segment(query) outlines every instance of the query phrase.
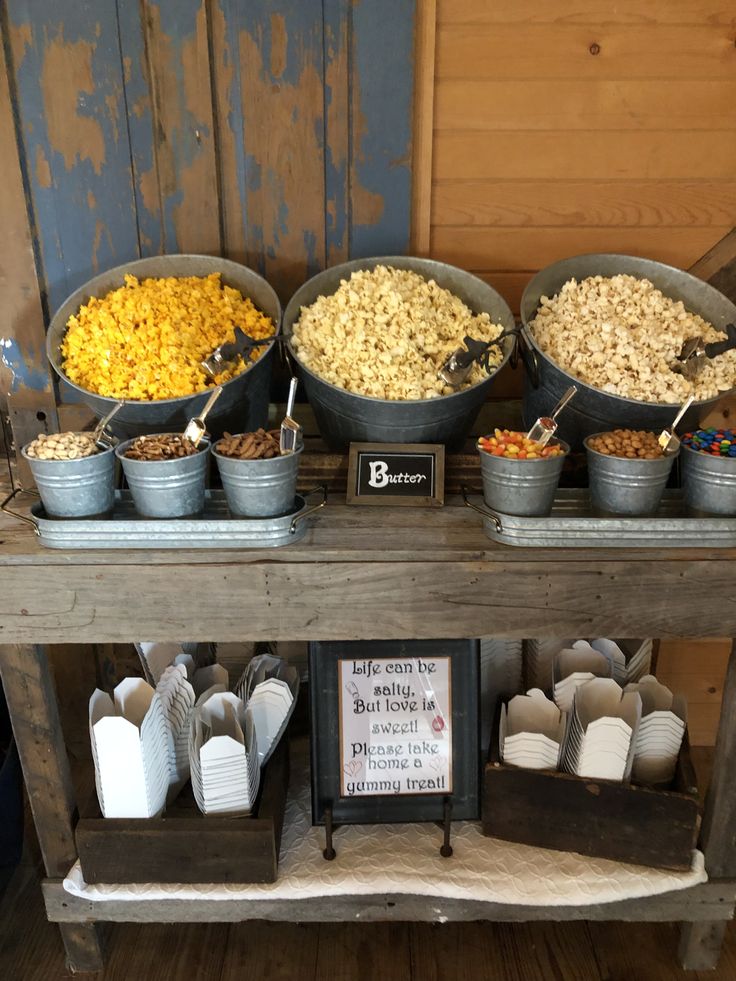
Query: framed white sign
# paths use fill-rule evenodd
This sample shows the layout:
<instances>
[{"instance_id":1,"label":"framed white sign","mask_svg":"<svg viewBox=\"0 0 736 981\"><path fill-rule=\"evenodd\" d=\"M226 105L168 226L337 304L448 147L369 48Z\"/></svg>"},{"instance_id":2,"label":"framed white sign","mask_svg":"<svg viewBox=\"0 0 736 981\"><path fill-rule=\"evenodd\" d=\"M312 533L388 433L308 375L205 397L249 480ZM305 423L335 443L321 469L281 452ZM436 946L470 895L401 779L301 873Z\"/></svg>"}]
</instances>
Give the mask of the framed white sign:
<instances>
[{"instance_id":1,"label":"framed white sign","mask_svg":"<svg viewBox=\"0 0 736 981\"><path fill-rule=\"evenodd\" d=\"M350 641L311 642L309 646L309 686L311 709L312 810L315 824L324 824L328 810L334 824L391 821L443 821L449 805L453 820L476 819L479 815L478 640L430 640Z\"/></svg>"},{"instance_id":2,"label":"framed white sign","mask_svg":"<svg viewBox=\"0 0 736 981\"><path fill-rule=\"evenodd\" d=\"M410 658L366 658L338 660L341 797L416 794L452 794L452 706L450 660L449 656L425 657Z\"/></svg>"}]
</instances>

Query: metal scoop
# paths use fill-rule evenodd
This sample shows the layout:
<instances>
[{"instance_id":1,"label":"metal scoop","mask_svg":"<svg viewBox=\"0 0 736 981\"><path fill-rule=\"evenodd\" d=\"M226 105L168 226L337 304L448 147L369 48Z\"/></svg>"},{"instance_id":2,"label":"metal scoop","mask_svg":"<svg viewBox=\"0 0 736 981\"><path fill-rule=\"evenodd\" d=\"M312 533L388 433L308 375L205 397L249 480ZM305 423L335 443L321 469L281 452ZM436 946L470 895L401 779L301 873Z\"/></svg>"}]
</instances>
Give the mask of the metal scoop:
<instances>
[{"instance_id":1,"label":"metal scoop","mask_svg":"<svg viewBox=\"0 0 736 981\"><path fill-rule=\"evenodd\" d=\"M460 347L453 352L438 371L438 377L448 385L457 388L465 382L469 375L475 362L479 363L490 375L491 369L489 358L490 347L499 346L502 339L508 336L518 336L517 328L501 332L498 337L488 342L481 341L466 335L463 340L465 347Z\"/></svg>"},{"instance_id":2,"label":"metal scoop","mask_svg":"<svg viewBox=\"0 0 736 981\"><path fill-rule=\"evenodd\" d=\"M287 403L286 414L281 423L280 432L280 451L281 455L287 455L295 451L301 431L301 427L292 417L298 380L296 377L291 377Z\"/></svg>"},{"instance_id":3,"label":"metal scoop","mask_svg":"<svg viewBox=\"0 0 736 981\"><path fill-rule=\"evenodd\" d=\"M658 438L658 443L665 455L673 455L678 449L680 445L680 441L674 431L681 420L695 399L695 395L691 395L681 407L676 416L672 424L671 429L664 429L660 434Z\"/></svg>"},{"instance_id":4,"label":"metal scoop","mask_svg":"<svg viewBox=\"0 0 736 981\"><path fill-rule=\"evenodd\" d=\"M226 342L219 346L209 357L202 361L201 365L209 375L213 378L229 367L237 366L238 358L242 358L256 347L269 344L273 338L272 336L258 340L249 336L239 327L235 327L235 340L231 342Z\"/></svg>"},{"instance_id":5,"label":"metal scoop","mask_svg":"<svg viewBox=\"0 0 736 981\"><path fill-rule=\"evenodd\" d=\"M707 343L701 338L691 338L685 341L675 364L671 366L673 371L681 374L686 378L690 380L694 379L711 359L736 348L736 325L728 324L724 329L727 335L726 340Z\"/></svg>"},{"instance_id":6,"label":"metal scoop","mask_svg":"<svg viewBox=\"0 0 736 981\"><path fill-rule=\"evenodd\" d=\"M219 397L222 391L222 386L216 386L212 391L204 407L199 415L191 419L184 430L183 437L190 440L196 447L206 433L205 420L209 412Z\"/></svg>"},{"instance_id":7,"label":"metal scoop","mask_svg":"<svg viewBox=\"0 0 736 981\"><path fill-rule=\"evenodd\" d=\"M109 413L100 420L93 431L92 436L95 443L102 442L108 445L112 445L113 437L106 432L106 426L117 413L125 404L125 400L121 400L113 407Z\"/></svg>"},{"instance_id":8,"label":"metal scoop","mask_svg":"<svg viewBox=\"0 0 736 981\"><path fill-rule=\"evenodd\" d=\"M527 439L537 441L544 447L554 435L557 429L556 417L569 402L577 392L577 387L573 385L567 389L553 410L549 417L539 417L526 436Z\"/></svg>"}]
</instances>

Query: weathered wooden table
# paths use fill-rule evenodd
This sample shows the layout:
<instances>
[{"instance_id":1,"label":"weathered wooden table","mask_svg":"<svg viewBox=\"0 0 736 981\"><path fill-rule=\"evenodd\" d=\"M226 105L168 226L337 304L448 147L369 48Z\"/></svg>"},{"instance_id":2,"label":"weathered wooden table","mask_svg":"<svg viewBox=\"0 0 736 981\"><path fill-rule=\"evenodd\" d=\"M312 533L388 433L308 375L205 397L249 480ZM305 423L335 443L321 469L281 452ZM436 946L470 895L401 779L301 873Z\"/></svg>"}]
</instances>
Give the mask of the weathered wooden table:
<instances>
[{"instance_id":1,"label":"weathered wooden table","mask_svg":"<svg viewBox=\"0 0 736 981\"><path fill-rule=\"evenodd\" d=\"M728 767L736 756L736 655L730 658L711 784L700 839L710 879L706 884L661 896L590 907L526 907L453 900L431 902L409 895L345 897L328 905L304 901L166 901L137 904L109 901L90 903L65 894L61 881L76 858L73 833L76 805L55 693L44 644L123 642L134 640L270 640L436 638L465 636L534 637L606 635L625 637L736 636L736 550L525 550L496 545L484 537L479 517L452 500L442 510L351 508L332 503L317 515L303 542L279 550L223 551L218 550L58 552L43 549L29 528L0 514L0 666L48 878L43 885L48 916L59 923L71 967L91 971L102 965L95 920L238 920L250 918L284 920L604 919L684 921L680 954L684 966L703 969L715 964L736 893L736 784Z\"/></svg>"}]
</instances>

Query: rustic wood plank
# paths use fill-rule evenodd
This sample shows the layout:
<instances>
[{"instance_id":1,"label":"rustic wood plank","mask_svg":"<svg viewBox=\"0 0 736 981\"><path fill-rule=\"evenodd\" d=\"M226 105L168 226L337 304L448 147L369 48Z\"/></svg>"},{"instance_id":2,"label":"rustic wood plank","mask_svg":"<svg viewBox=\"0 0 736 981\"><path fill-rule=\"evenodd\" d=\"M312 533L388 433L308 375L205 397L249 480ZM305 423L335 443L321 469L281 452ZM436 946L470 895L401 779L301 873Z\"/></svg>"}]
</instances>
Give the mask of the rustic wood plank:
<instances>
[{"instance_id":1,"label":"rustic wood plank","mask_svg":"<svg viewBox=\"0 0 736 981\"><path fill-rule=\"evenodd\" d=\"M644 7L635 0L619 0L613 7L605 0L587 0L573 4L563 0L517 0L513 3L490 4L485 0L439 0L439 20L441 24L464 23L545 23L580 23L585 24L616 23L641 25L674 24L720 24L727 27L734 26L734 12L730 5L714 0L653 0Z\"/></svg>"},{"instance_id":2,"label":"rustic wood plank","mask_svg":"<svg viewBox=\"0 0 736 981\"><path fill-rule=\"evenodd\" d=\"M321 924L315 974L319 977L331 976L337 978L381 978L381 981L408 981L413 975L409 944L409 924L392 922L388 923L354 924Z\"/></svg>"},{"instance_id":3,"label":"rustic wood plank","mask_svg":"<svg viewBox=\"0 0 736 981\"><path fill-rule=\"evenodd\" d=\"M483 833L504 840L648 866L685 871L690 868L698 829L698 802L684 782L683 775L687 772L689 784L692 780L687 744L683 749L683 759L673 791L662 792L634 785L582 779L568 773L536 772L501 765L495 726L490 759L484 770L483 785ZM538 819L543 811L545 820Z\"/></svg>"},{"instance_id":4,"label":"rustic wood plank","mask_svg":"<svg viewBox=\"0 0 736 981\"><path fill-rule=\"evenodd\" d=\"M736 884L712 882L657 896L586 906L523 906L434 897L429 903L426 897L395 893L384 895L341 896L338 903L334 897L279 900L147 900L133 903L120 900L93 901L81 899L65 892L61 881L47 880L43 884L47 915L54 922L88 922L91 917L117 922L236 922L253 919L294 922L436 922L478 920L505 922L593 920L656 921L730 919L733 913Z\"/></svg>"},{"instance_id":5,"label":"rustic wood plank","mask_svg":"<svg viewBox=\"0 0 736 981\"><path fill-rule=\"evenodd\" d=\"M624 25L611 24L608 17L585 24L572 23L536 24L469 24L443 25L438 32L437 59L437 79L541 78L610 79L680 78L731 79L736 65L736 53L731 30L722 24L692 24L680 25L646 24Z\"/></svg>"},{"instance_id":6,"label":"rustic wood plank","mask_svg":"<svg viewBox=\"0 0 736 981\"><path fill-rule=\"evenodd\" d=\"M677 561L586 558L557 562L546 553L533 560L505 561L505 552L479 553L475 560L438 562L407 546L400 558L389 558L390 537L400 537L389 525L382 539L375 528L349 561L304 553L305 561L272 560L243 562L241 555L210 554L210 563L155 565L146 556L136 564L17 565L8 577L0 604L0 635L4 643L59 642L126 642L130 636L131 611L135 610L136 630L142 637L232 641L241 639L245 622L252 640L342 640L369 636L376 639L455 637L458 622L472 624L474 634L504 637L587 636L593 631L612 636L677 636L695 628L702 637L736 628L736 612L723 609L718 597L734 591L736 572L733 559ZM196 590L199 605L171 605L172 592ZM719 620L693 623L691 609L712 609L719 606ZM217 622L203 621L200 608L218 609ZM238 604L223 608L222 595L238 596ZM285 621L282 611L287 604L291 613Z\"/></svg>"},{"instance_id":7,"label":"rustic wood plank","mask_svg":"<svg viewBox=\"0 0 736 981\"><path fill-rule=\"evenodd\" d=\"M274 4L260 0L240 7L239 44L241 99L246 150L246 240L248 264L262 271L284 301L305 281L324 265L325 247L324 149L323 35L321 2L310 0L297 5L280 0Z\"/></svg>"},{"instance_id":8,"label":"rustic wood plank","mask_svg":"<svg viewBox=\"0 0 736 981\"><path fill-rule=\"evenodd\" d=\"M442 925L412 924L410 930L413 977L425 981L441 981L456 977L461 965L466 964L473 978L502 978L517 981L547 981L551 978L562 978L566 981L597 981L602 978L590 940L587 924L451 924Z\"/></svg>"},{"instance_id":9,"label":"rustic wood plank","mask_svg":"<svg viewBox=\"0 0 736 981\"><path fill-rule=\"evenodd\" d=\"M555 128L545 131L520 129L434 132L433 177L435 181L465 179L557 180L563 175L566 179L695 180L732 180L733 172L730 162L736 152L736 133L733 127L716 131L673 130L661 127L644 131L627 130L578 132L568 130L563 141Z\"/></svg>"},{"instance_id":10,"label":"rustic wood plank","mask_svg":"<svg viewBox=\"0 0 736 981\"><path fill-rule=\"evenodd\" d=\"M445 181L434 185L432 193L432 222L434 226L457 225L509 227L540 226L607 226L620 227L725 225L736 220L736 181L707 181L567 180L561 177L551 190L549 181ZM736 235L732 247L736 254Z\"/></svg>"},{"instance_id":11,"label":"rustic wood plank","mask_svg":"<svg viewBox=\"0 0 736 981\"><path fill-rule=\"evenodd\" d=\"M727 923L720 921L714 922L683 923L681 927L680 941L678 948L678 959L682 967L688 970L709 971L716 967L718 963L726 930Z\"/></svg>"},{"instance_id":12,"label":"rustic wood plank","mask_svg":"<svg viewBox=\"0 0 736 981\"><path fill-rule=\"evenodd\" d=\"M96 273L139 256L139 250L123 81L118 36L117 7L115 0L97 2L64 0L49 4L42 0L12 0L6 5L11 41L15 52L14 69L25 161L31 193L50 314L56 311L68 294Z\"/></svg>"},{"instance_id":13,"label":"rustic wood plank","mask_svg":"<svg viewBox=\"0 0 736 981\"><path fill-rule=\"evenodd\" d=\"M0 650L0 673L12 723L45 867L48 875L58 876L66 873L77 856L72 830L76 805L53 683L43 647L28 645L1 645ZM69 965L76 970L97 970L102 964L101 950L94 924L61 929Z\"/></svg>"},{"instance_id":14,"label":"rustic wood plank","mask_svg":"<svg viewBox=\"0 0 736 981\"><path fill-rule=\"evenodd\" d=\"M294 981L315 981L318 941L321 928L318 924L282 923L237 923L230 926L227 945L218 981ZM329 968L324 977L337 977Z\"/></svg>"},{"instance_id":15,"label":"rustic wood plank","mask_svg":"<svg viewBox=\"0 0 736 981\"><path fill-rule=\"evenodd\" d=\"M6 314L5 336L0 341L0 412L8 412L14 443L18 449L42 431L55 431L57 426L56 402L45 352L45 335L41 288L33 253L31 222L24 188L13 113L12 84L4 46L0 45L0 144L4 149L0 162L0 212L4 217L5 233L0 241L0 281ZM34 486L28 463L17 453L18 475L23 486Z\"/></svg>"},{"instance_id":16,"label":"rustic wood plank","mask_svg":"<svg viewBox=\"0 0 736 981\"><path fill-rule=\"evenodd\" d=\"M436 0L429 0L417 6L415 31L414 113L412 147L412 252L417 255L428 255L430 248L430 226L432 214L436 206L432 199L432 165L436 24Z\"/></svg>"},{"instance_id":17,"label":"rustic wood plank","mask_svg":"<svg viewBox=\"0 0 736 981\"><path fill-rule=\"evenodd\" d=\"M209 33L211 48L211 76L216 134L216 153L219 177L220 209L224 255L235 261L246 263L247 257L246 230L246 152L243 114L241 110L241 66L239 58L239 31L240 23L236 0L220 0L205 4L209 20Z\"/></svg>"},{"instance_id":18,"label":"rustic wood plank","mask_svg":"<svg viewBox=\"0 0 736 981\"><path fill-rule=\"evenodd\" d=\"M587 80L582 85L578 80L535 79L522 80L475 81L470 87L466 81L449 80L437 82L435 97L435 125L438 130L507 129L542 130L643 130L660 129L701 130L730 129L733 125L732 109L736 83L699 79L661 80L657 79Z\"/></svg>"},{"instance_id":19,"label":"rustic wood plank","mask_svg":"<svg viewBox=\"0 0 736 981\"><path fill-rule=\"evenodd\" d=\"M453 227L433 228L432 243L433 257L470 270L499 269L538 269L572 255L601 252L612 252L642 256L686 269L714 239L724 234L725 227L638 228L612 227L597 228L575 227L533 228Z\"/></svg>"},{"instance_id":20,"label":"rustic wood plank","mask_svg":"<svg viewBox=\"0 0 736 981\"><path fill-rule=\"evenodd\" d=\"M329 266L348 260L350 253L350 110L350 51L352 42L351 29L351 0L323 0L324 87L325 99L324 122L325 216L325 263Z\"/></svg>"},{"instance_id":21,"label":"rustic wood plank","mask_svg":"<svg viewBox=\"0 0 736 981\"><path fill-rule=\"evenodd\" d=\"M727 708L721 715L715 751L712 776L706 799L701 834L701 842L706 861L706 869L711 877L722 877L732 875L736 870L736 787L730 776L730 763L736 753L736 714L729 710L736 702L736 642L733 642L728 665L723 694L723 703Z\"/></svg>"},{"instance_id":22,"label":"rustic wood plank","mask_svg":"<svg viewBox=\"0 0 736 981\"><path fill-rule=\"evenodd\" d=\"M723 697L726 710L721 712L710 783L706 797L701 832L701 847L704 853L707 872L711 878L730 876L736 869L736 787L731 777L731 763L736 752L736 716L732 710L736 696L736 641L733 641L727 669ZM714 922L695 929L688 925L683 928L678 955L683 966L698 969L714 968L718 960L725 930L720 923Z\"/></svg>"},{"instance_id":23,"label":"rustic wood plank","mask_svg":"<svg viewBox=\"0 0 736 981\"><path fill-rule=\"evenodd\" d=\"M215 153L215 125L212 102L206 0L157 0L143 4L142 10L153 133L153 151L164 235L162 245L166 252L220 254L222 248L218 207L219 194Z\"/></svg>"},{"instance_id":24,"label":"rustic wood plank","mask_svg":"<svg viewBox=\"0 0 736 981\"><path fill-rule=\"evenodd\" d=\"M351 73L350 77L351 95L350 214L351 218L350 255L354 258L366 256L404 254L409 247L411 231L411 186L414 26L415 0L374 0L369 4L352 4Z\"/></svg>"},{"instance_id":25,"label":"rustic wood plank","mask_svg":"<svg viewBox=\"0 0 736 981\"><path fill-rule=\"evenodd\" d=\"M736 258L736 228L728 232L687 270L693 275L708 281L712 280L726 266L733 262Z\"/></svg>"},{"instance_id":26,"label":"rustic wood plank","mask_svg":"<svg viewBox=\"0 0 736 981\"><path fill-rule=\"evenodd\" d=\"M155 255L164 251L164 233L161 192L157 157L154 151L154 126L151 84L151 69L148 52L143 0L135 4L117 4L118 33L123 69L123 87L127 117L126 121L130 145L130 161L134 192L139 249L141 256Z\"/></svg>"}]
</instances>

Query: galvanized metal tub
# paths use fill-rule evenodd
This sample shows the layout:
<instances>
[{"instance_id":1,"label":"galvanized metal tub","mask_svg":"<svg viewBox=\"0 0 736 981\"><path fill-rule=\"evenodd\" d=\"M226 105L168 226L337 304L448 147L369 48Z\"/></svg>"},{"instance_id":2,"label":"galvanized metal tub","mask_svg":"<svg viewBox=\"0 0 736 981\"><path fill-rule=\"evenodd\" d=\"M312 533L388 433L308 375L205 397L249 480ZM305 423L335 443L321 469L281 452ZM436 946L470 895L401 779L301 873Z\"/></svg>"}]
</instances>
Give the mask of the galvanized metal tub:
<instances>
[{"instance_id":1,"label":"galvanized metal tub","mask_svg":"<svg viewBox=\"0 0 736 981\"><path fill-rule=\"evenodd\" d=\"M603 513L633 516L652 516L657 511L677 453L652 459L629 458L603 454L591 448L589 442L593 435L584 441L587 457L590 495L594 511Z\"/></svg>"},{"instance_id":2,"label":"galvanized metal tub","mask_svg":"<svg viewBox=\"0 0 736 981\"><path fill-rule=\"evenodd\" d=\"M117 400L92 393L69 380L62 367L61 344L69 318L93 296L100 297L123 285L125 274L139 277L204 276L220 271L222 283L237 289L273 320L277 335L280 328L281 306L276 293L261 276L244 266L222 258L200 255L177 254L150 257L124 264L98 275L71 294L54 315L47 334L47 355L52 366L63 382L76 392L75 398L87 405L100 419L116 404ZM271 371L275 341L275 336L259 359L246 372L223 384L222 394L208 416L208 426L213 434L220 435L226 429L233 431L251 431L267 424ZM114 417L108 427L116 436L125 439L138 435L182 430L189 419L201 411L210 393L206 390L189 396L152 401L130 400Z\"/></svg>"},{"instance_id":3,"label":"galvanized metal tub","mask_svg":"<svg viewBox=\"0 0 736 981\"><path fill-rule=\"evenodd\" d=\"M652 260L617 254L587 254L559 261L543 269L532 278L523 293L521 307L524 340L536 365L537 379L529 369L525 374L523 405L524 424L529 428L540 415L547 415L571 383L579 387L576 396L560 416L558 434L575 448L588 436L614 427L660 431L672 422L677 407L671 403L651 403L606 393L567 373L539 348L529 327L536 314L542 295L554 296L571 277L579 280L596 275L608 277L625 274L648 279L668 297L682 301L688 310L700 315L719 329L736 320L736 305L712 286L681 270ZM726 393L721 393L718 398L694 403L682 421L683 429L697 428L699 415Z\"/></svg>"},{"instance_id":4,"label":"galvanized metal tub","mask_svg":"<svg viewBox=\"0 0 736 981\"><path fill-rule=\"evenodd\" d=\"M294 512L297 477L302 447L290 454L269 459L239 459L219 454L216 444L211 451L216 460L229 509L232 515L246 517L275 517Z\"/></svg>"},{"instance_id":5,"label":"galvanized metal tub","mask_svg":"<svg viewBox=\"0 0 736 981\"><path fill-rule=\"evenodd\" d=\"M501 365L492 375L472 387L450 395L429 399L405 401L384 400L352 393L328 382L300 363L291 343L292 328L300 315L301 307L310 305L321 295L334 294L343 279L349 278L354 271L374 269L378 264L411 270L451 291L476 313L487 312L493 321L508 330L514 327L514 318L507 304L499 294L480 279L456 267L432 260L405 256L390 256L354 260L325 270L308 281L291 298L284 313L283 332L290 351L298 365L303 384L323 438L334 448L341 449L352 441L409 443L414 442L452 443L461 441L472 425L492 386L495 375L508 360L513 350L513 338L505 338Z\"/></svg>"},{"instance_id":6,"label":"galvanized metal tub","mask_svg":"<svg viewBox=\"0 0 736 981\"><path fill-rule=\"evenodd\" d=\"M159 518L170 518L185 517L200 514L204 508L206 479L210 448L209 441L203 440L197 453L190 456L158 461L143 461L124 457L133 440L129 440L117 446L115 453L120 461L137 511L144 517Z\"/></svg>"},{"instance_id":7,"label":"galvanized metal tub","mask_svg":"<svg viewBox=\"0 0 736 981\"><path fill-rule=\"evenodd\" d=\"M736 516L736 457L717 457L697 451L683 444L681 448L681 472L684 500L689 511L695 514L732 516Z\"/></svg>"},{"instance_id":8,"label":"galvanized metal tub","mask_svg":"<svg viewBox=\"0 0 736 981\"><path fill-rule=\"evenodd\" d=\"M67 460L42 460L28 455L24 446L21 451L23 457L29 464L45 510L50 517L61 519L104 516L112 512L114 503L114 469L115 459L113 447L100 445L101 451L91 456Z\"/></svg>"},{"instance_id":9,"label":"galvanized metal tub","mask_svg":"<svg viewBox=\"0 0 736 981\"><path fill-rule=\"evenodd\" d=\"M495 456L479 448L484 501L489 508L506 514L526 516L542 516L550 514L565 458L570 449L566 443L555 438L550 441L550 445L560 445L564 451L562 455L529 460L521 460Z\"/></svg>"}]
</instances>

